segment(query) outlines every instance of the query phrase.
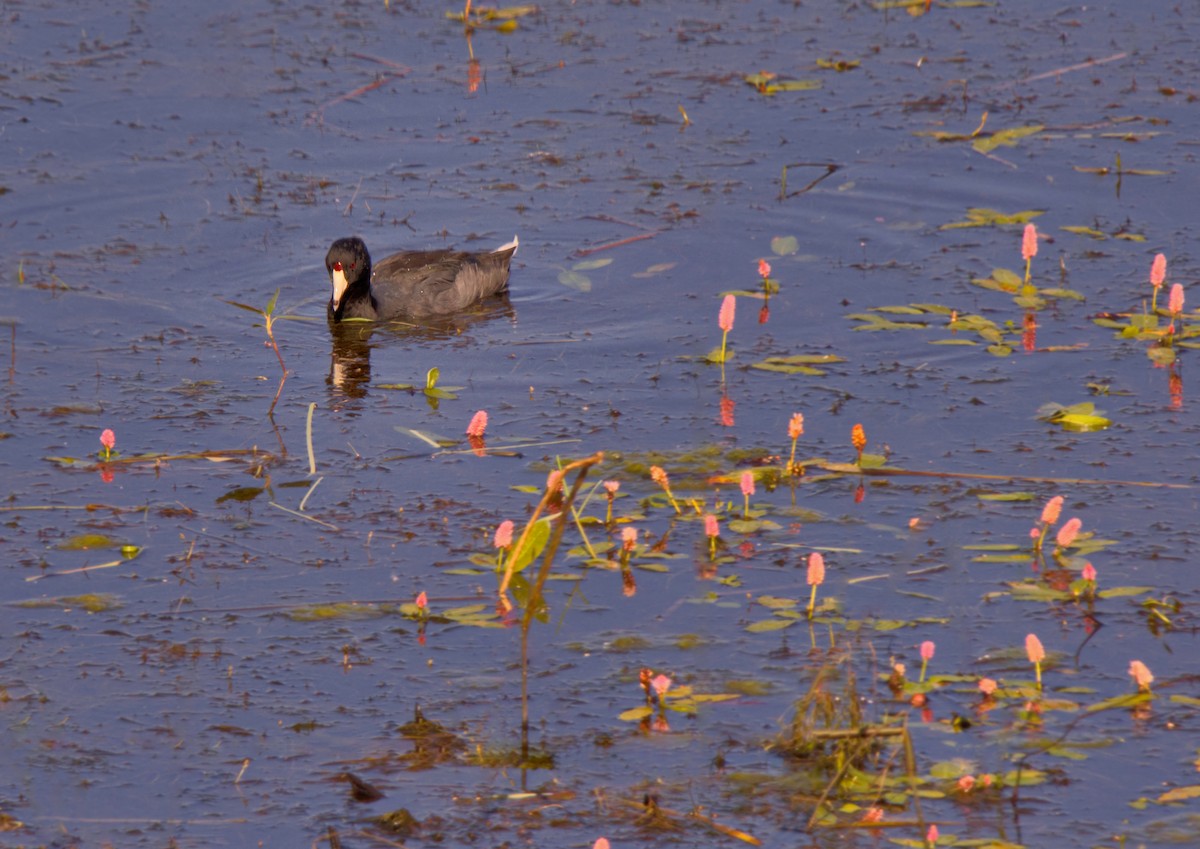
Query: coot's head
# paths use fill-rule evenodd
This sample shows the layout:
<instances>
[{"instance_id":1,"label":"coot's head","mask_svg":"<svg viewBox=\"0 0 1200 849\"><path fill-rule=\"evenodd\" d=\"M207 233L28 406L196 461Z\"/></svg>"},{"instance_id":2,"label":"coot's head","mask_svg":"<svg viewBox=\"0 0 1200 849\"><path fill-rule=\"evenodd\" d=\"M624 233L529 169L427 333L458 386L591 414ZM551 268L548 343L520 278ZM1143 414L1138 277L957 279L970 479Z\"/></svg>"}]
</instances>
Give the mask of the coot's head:
<instances>
[{"instance_id":1,"label":"coot's head","mask_svg":"<svg viewBox=\"0 0 1200 849\"><path fill-rule=\"evenodd\" d=\"M328 310L331 317L336 321L340 321L348 301L355 298L370 297L370 284L371 262L367 249L363 241L355 236L334 241L327 254L325 262L332 286L332 292Z\"/></svg>"}]
</instances>

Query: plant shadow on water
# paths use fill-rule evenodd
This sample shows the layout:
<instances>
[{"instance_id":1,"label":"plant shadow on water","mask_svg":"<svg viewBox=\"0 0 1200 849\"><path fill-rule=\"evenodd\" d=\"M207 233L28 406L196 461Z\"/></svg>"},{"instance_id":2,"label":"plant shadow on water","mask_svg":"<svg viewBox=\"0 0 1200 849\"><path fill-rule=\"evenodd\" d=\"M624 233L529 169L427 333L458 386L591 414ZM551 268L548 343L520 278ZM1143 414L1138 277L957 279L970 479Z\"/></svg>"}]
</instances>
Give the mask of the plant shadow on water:
<instances>
[{"instance_id":1,"label":"plant shadow on water","mask_svg":"<svg viewBox=\"0 0 1200 849\"><path fill-rule=\"evenodd\" d=\"M1062 10L1037 3L570 3L455 19L421 1L362 4L24 5L6 17L0 115L3 284L0 547L4 610L0 664L0 828L14 845L595 845L788 845L1156 846L1195 842L1195 745L1178 737L1200 711L1194 668L1196 433L1185 380L1200 334L1191 250L1200 18L1111 0ZM418 248L496 244L519 231L510 297L438 323L327 326L324 250L339 233Z\"/></svg>"}]
</instances>

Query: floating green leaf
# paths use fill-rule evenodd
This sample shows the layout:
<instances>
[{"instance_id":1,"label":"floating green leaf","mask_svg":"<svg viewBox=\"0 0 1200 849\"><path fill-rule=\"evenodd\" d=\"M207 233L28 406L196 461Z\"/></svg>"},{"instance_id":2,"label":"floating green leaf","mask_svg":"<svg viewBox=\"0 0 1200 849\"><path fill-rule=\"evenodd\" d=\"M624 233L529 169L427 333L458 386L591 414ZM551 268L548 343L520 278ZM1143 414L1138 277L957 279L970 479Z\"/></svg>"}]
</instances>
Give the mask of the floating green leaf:
<instances>
[{"instance_id":1,"label":"floating green leaf","mask_svg":"<svg viewBox=\"0 0 1200 849\"><path fill-rule=\"evenodd\" d=\"M940 230L989 226L1002 226L1023 225L1044 214L1046 210L1029 210L1008 214L989 208L968 208L966 220L941 225Z\"/></svg>"},{"instance_id":2,"label":"floating green leaf","mask_svg":"<svg viewBox=\"0 0 1200 849\"><path fill-rule=\"evenodd\" d=\"M1000 146L1015 147L1021 139L1041 132L1044 128L1043 124L1024 127L1007 129L987 135L978 136L972 143L972 148L981 153L988 153Z\"/></svg>"},{"instance_id":3,"label":"floating green leaf","mask_svg":"<svg viewBox=\"0 0 1200 849\"><path fill-rule=\"evenodd\" d=\"M821 376L825 374L824 370L813 367L817 365L826 365L834 363L845 362L844 358L837 355L827 354L823 355L796 355L777 357L769 357L759 362L751 364L751 368L788 374L803 374L813 376Z\"/></svg>"},{"instance_id":4,"label":"floating green leaf","mask_svg":"<svg viewBox=\"0 0 1200 849\"><path fill-rule=\"evenodd\" d=\"M776 236L771 239L770 246L773 253L778 256L785 256L795 254L799 248L798 240L793 236Z\"/></svg>"}]
</instances>

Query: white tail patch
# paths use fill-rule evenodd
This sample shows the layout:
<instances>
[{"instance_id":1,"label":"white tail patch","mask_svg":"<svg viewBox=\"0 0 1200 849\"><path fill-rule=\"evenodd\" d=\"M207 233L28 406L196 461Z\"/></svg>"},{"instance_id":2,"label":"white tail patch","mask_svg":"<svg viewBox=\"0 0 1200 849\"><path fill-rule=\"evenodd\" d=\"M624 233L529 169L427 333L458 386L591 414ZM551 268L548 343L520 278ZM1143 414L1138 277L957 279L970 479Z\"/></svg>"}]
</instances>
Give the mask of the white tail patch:
<instances>
[{"instance_id":1,"label":"white tail patch","mask_svg":"<svg viewBox=\"0 0 1200 849\"><path fill-rule=\"evenodd\" d=\"M519 238L514 234L514 239L511 241L501 246L494 251L496 253L500 253L512 249L515 253L519 245Z\"/></svg>"}]
</instances>

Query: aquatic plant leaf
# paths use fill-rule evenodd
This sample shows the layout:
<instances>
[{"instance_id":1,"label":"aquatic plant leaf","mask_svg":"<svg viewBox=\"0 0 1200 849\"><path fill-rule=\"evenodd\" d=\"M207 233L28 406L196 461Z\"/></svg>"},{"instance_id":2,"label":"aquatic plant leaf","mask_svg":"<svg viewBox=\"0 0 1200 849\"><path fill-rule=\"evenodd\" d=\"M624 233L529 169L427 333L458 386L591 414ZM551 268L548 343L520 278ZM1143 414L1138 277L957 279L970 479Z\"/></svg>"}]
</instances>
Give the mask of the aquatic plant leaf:
<instances>
[{"instance_id":1,"label":"aquatic plant leaf","mask_svg":"<svg viewBox=\"0 0 1200 849\"><path fill-rule=\"evenodd\" d=\"M787 598L771 596L770 595L757 597L756 602L772 610L779 609L788 609L797 607L800 600Z\"/></svg>"},{"instance_id":2,"label":"aquatic plant leaf","mask_svg":"<svg viewBox=\"0 0 1200 849\"><path fill-rule=\"evenodd\" d=\"M586 293L591 291L592 285L590 278L577 272L564 270L558 274L558 281L563 285L581 292Z\"/></svg>"},{"instance_id":3,"label":"aquatic plant leaf","mask_svg":"<svg viewBox=\"0 0 1200 849\"><path fill-rule=\"evenodd\" d=\"M728 522L727 526L731 531L741 534L752 534L760 531L781 530L781 525L770 520L742 519L733 519Z\"/></svg>"},{"instance_id":4,"label":"aquatic plant leaf","mask_svg":"<svg viewBox=\"0 0 1200 849\"><path fill-rule=\"evenodd\" d=\"M939 229L952 229L987 226L1002 226L1023 225L1044 214L1046 210L1027 210L1009 214L1003 213L991 208L968 208L966 212L967 217L965 221L951 222L941 225Z\"/></svg>"},{"instance_id":5,"label":"aquatic plant leaf","mask_svg":"<svg viewBox=\"0 0 1200 849\"><path fill-rule=\"evenodd\" d=\"M1158 366L1163 367L1169 366L1177 360L1177 354L1173 348L1155 345L1146 350L1147 357Z\"/></svg>"},{"instance_id":6,"label":"aquatic plant leaf","mask_svg":"<svg viewBox=\"0 0 1200 849\"><path fill-rule=\"evenodd\" d=\"M1108 238L1106 234L1093 228L1085 226L1061 226L1059 229L1073 234L1082 235L1098 240L1104 240Z\"/></svg>"},{"instance_id":7,"label":"aquatic plant leaf","mask_svg":"<svg viewBox=\"0 0 1200 849\"><path fill-rule=\"evenodd\" d=\"M721 347L715 347L707 354L702 357L702 360L711 364L722 364L732 358L734 354L732 347L728 347L723 351Z\"/></svg>"},{"instance_id":8,"label":"aquatic plant leaf","mask_svg":"<svg viewBox=\"0 0 1200 849\"><path fill-rule=\"evenodd\" d=\"M347 602L336 603L307 605L295 608L288 612L288 618L297 622L314 622L343 619L353 621L360 621L378 618L385 614L378 605Z\"/></svg>"},{"instance_id":9,"label":"aquatic plant leaf","mask_svg":"<svg viewBox=\"0 0 1200 849\"><path fill-rule=\"evenodd\" d=\"M761 94L770 95L780 92L813 90L822 88L821 82L817 80L778 80L777 75L771 72L761 72L744 76L744 81L748 84L754 86Z\"/></svg>"},{"instance_id":10,"label":"aquatic plant leaf","mask_svg":"<svg viewBox=\"0 0 1200 849\"><path fill-rule=\"evenodd\" d=\"M415 391L416 386L413 384L390 383L392 384L375 384L374 387L378 389L387 390L407 391L411 392Z\"/></svg>"},{"instance_id":11,"label":"aquatic plant leaf","mask_svg":"<svg viewBox=\"0 0 1200 849\"><path fill-rule=\"evenodd\" d=\"M757 363L750 364L752 368L788 374L803 374L813 376L820 376L826 374L824 370L812 367L816 364L826 365L834 363L845 362L845 359L837 355L795 355L779 357L769 357Z\"/></svg>"},{"instance_id":12,"label":"aquatic plant leaf","mask_svg":"<svg viewBox=\"0 0 1200 849\"><path fill-rule=\"evenodd\" d=\"M1173 788L1161 794L1156 800L1160 803L1164 803L1182 801L1188 799L1200 798L1200 785L1191 785Z\"/></svg>"},{"instance_id":13,"label":"aquatic plant leaf","mask_svg":"<svg viewBox=\"0 0 1200 849\"><path fill-rule=\"evenodd\" d=\"M460 387L446 387L448 388L429 388L424 391L424 395L428 398L432 399L447 400L455 400L459 397L455 393L450 391L451 388L456 389Z\"/></svg>"},{"instance_id":14,"label":"aquatic plant leaf","mask_svg":"<svg viewBox=\"0 0 1200 849\"><path fill-rule=\"evenodd\" d=\"M622 721L638 721L652 715L653 711L650 707L644 706L624 711L618 715L618 719Z\"/></svg>"},{"instance_id":15,"label":"aquatic plant leaf","mask_svg":"<svg viewBox=\"0 0 1200 849\"><path fill-rule=\"evenodd\" d=\"M793 619L792 620L779 618L758 621L746 626L745 631L753 633L759 633L775 631L784 629L794 625L797 620Z\"/></svg>"},{"instance_id":16,"label":"aquatic plant leaf","mask_svg":"<svg viewBox=\"0 0 1200 849\"><path fill-rule=\"evenodd\" d=\"M1046 297L1053 297L1063 299L1068 299L1081 301L1085 301L1085 296L1081 293L1075 290L1070 289L1053 287L1054 288L1043 288L1038 290L1039 295Z\"/></svg>"},{"instance_id":17,"label":"aquatic plant leaf","mask_svg":"<svg viewBox=\"0 0 1200 849\"><path fill-rule=\"evenodd\" d=\"M544 549L549 539L550 533L550 520L545 518L537 521L530 530L529 535L521 549L517 551L513 572L518 573L525 569Z\"/></svg>"},{"instance_id":18,"label":"aquatic plant leaf","mask_svg":"<svg viewBox=\"0 0 1200 849\"><path fill-rule=\"evenodd\" d=\"M991 563L995 564L1006 563L1015 563L1024 562L1030 559L1030 555L1028 551L1010 554L991 554L981 555L971 558L971 562L978 563Z\"/></svg>"},{"instance_id":19,"label":"aquatic plant leaf","mask_svg":"<svg viewBox=\"0 0 1200 849\"><path fill-rule=\"evenodd\" d=\"M1105 430L1113 424L1111 420L1101 416L1078 414L1065 414L1055 420L1064 430L1072 432L1095 432Z\"/></svg>"},{"instance_id":20,"label":"aquatic plant leaf","mask_svg":"<svg viewBox=\"0 0 1200 849\"><path fill-rule=\"evenodd\" d=\"M636 272L631 275L635 278L646 278L654 276L673 268L678 264L675 262L665 262L651 265L641 272Z\"/></svg>"},{"instance_id":21,"label":"aquatic plant leaf","mask_svg":"<svg viewBox=\"0 0 1200 849\"><path fill-rule=\"evenodd\" d=\"M598 269L609 265L614 261L610 258L599 258L595 259L580 261L571 267L573 271L584 271Z\"/></svg>"},{"instance_id":22,"label":"aquatic plant leaf","mask_svg":"<svg viewBox=\"0 0 1200 849\"><path fill-rule=\"evenodd\" d=\"M107 536L99 534L79 534L66 538L55 545L55 549L66 551L76 551L118 547L119 543Z\"/></svg>"},{"instance_id":23,"label":"aquatic plant leaf","mask_svg":"<svg viewBox=\"0 0 1200 849\"><path fill-rule=\"evenodd\" d=\"M1132 596L1144 594L1154 591L1154 588L1149 586L1124 586L1118 587L1108 588L1097 593L1098 597L1106 599Z\"/></svg>"},{"instance_id":24,"label":"aquatic plant leaf","mask_svg":"<svg viewBox=\"0 0 1200 849\"><path fill-rule=\"evenodd\" d=\"M1000 146L1015 147L1021 139L1039 133L1045 128L1042 124L1024 127L1014 128L1003 130L984 136L979 136L973 141L972 146L975 150L981 153L988 153Z\"/></svg>"},{"instance_id":25,"label":"aquatic plant leaf","mask_svg":"<svg viewBox=\"0 0 1200 849\"><path fill-rule=\"evenodd\" d=\"M253 500L264 491L264 487L237 487L225 493L216 499L215 503L220 504L227 501L248 502Z\"/></svg>"},{"instance_id":26,"label":"aquatic plant leaf","mask_svg":"<svg viewBox=\"0 0 1200 849\"><path fill-rule=\"evenodd\" d=\"M771 239L770 246L772 252L779 256L784 256L794 254L798 251L799 247L797 238L793 236L776 236Z\"/></svg>"},{"instance_id":27,"label":"aquatic plant leaf","mask_svg":"<svg viewBox=\"0 0 1200 849\"><path fill-rule=\"evenodd\" d=\"M1139 693L1122 694L1090 705L1084 708L1085 713L1092 713L1105 710L1116 709L1127 709L1154 699L1151 693Z\"/></svg>"},{"instance_id":28,"label":"aquatic plant leaf","mask_svg":"<svg viewBox=\"0 0 1200 849\"><path fill-rule=\"evenodd\" d=\"M949 345L972 346L978 346L979 343L973 340L960 338L952 338L948 339L930 340L929 339L928 344L935 345Z\"/></svg>"},{"instance_id":29,"label":"aquatic plant leaf","mask_svg":"<svg viewBox=\"0 0 1200 849\"><path fill-rule=\"evenodd\" d=\"M18 607L33 609L52 608L61 608L65 610L80 608L90 613L96 613L111 610L119 609L124 606L118 595L107 593L93 593L80 595L28 600L14 603Z\"/></svg>"}]
</instances>

